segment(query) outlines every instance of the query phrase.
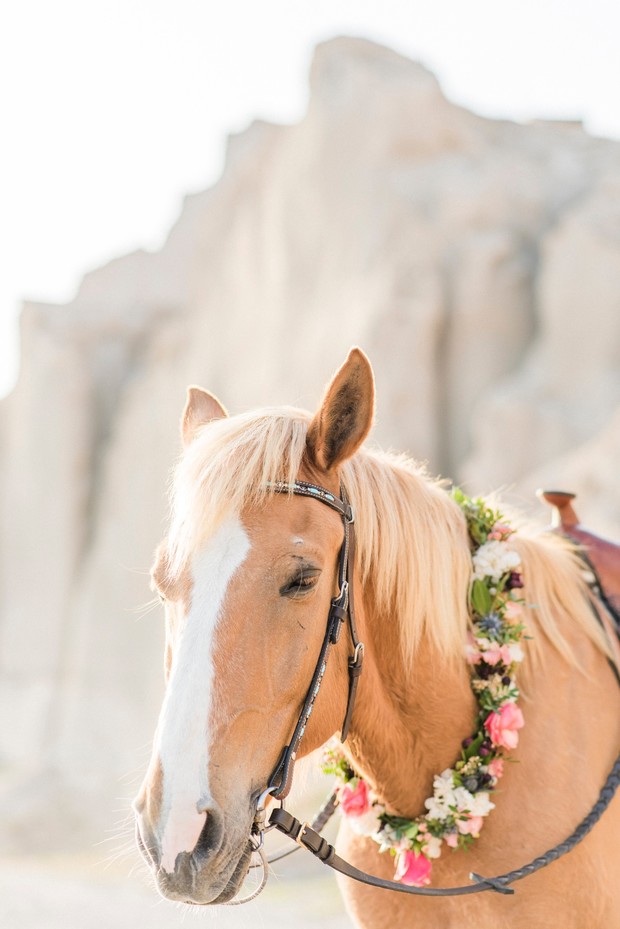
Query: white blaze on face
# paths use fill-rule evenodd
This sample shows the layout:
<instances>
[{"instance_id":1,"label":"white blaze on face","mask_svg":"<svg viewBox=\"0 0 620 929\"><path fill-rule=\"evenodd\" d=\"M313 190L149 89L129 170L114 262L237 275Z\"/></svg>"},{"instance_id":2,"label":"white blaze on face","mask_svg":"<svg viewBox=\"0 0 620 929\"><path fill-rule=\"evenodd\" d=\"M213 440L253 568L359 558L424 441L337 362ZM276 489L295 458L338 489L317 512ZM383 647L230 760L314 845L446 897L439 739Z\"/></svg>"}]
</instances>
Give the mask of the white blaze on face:
<instances>
[{"instance_id":1,"label":"white blaze on face","mask_svg":"<svg viewBox=\"0 0 620 929\"><path fill-rule=\"evenodd\" d=\"M213 644L216 627L229 582L246 557L251 545L239 518L227 520L192 562L192 579L191 608L185 617L177 639L170 677L158 725L156 746L163 772L163 800L158 831L161 838L162 866L168 873L173 873L177 854L193 850L206 820L206 814L200 810L212 806L208 778L210 733L209 728L213 683Z\"/></svg>"}]
</instances>

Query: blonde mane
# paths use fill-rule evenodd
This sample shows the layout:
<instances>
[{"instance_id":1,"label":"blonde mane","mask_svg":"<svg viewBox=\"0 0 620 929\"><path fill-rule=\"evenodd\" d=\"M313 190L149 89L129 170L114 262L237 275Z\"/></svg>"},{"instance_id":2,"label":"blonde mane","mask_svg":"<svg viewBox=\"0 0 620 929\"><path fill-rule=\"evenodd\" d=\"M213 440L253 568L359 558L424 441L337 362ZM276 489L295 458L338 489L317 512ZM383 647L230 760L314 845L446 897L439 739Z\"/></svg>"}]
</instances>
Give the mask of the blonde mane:
<instances>
[{"instance_id":1,"label":"blonde mane","mask_svg":"<svg viewBox=\"0 0 620 929\"><path fill-rule=\"evenodd\" d=\"M423 468L407 457L364 448L342 466L342 481L355 511L358 567L367 596L373 597L375 609L389 622L398 622L404 658L411 661L421 640L430 641L444 658L461 658L469 621L467 594L471 576L471 555L464 517L441 483L429 477ZM262 506L272 493L268 483L279 479L292 484L300 473L306 451L306 437L311 415L294 407L268 408L214 421L203 427L184 454L174 474L171 497L172 519L168 542L168 561L171 574L177 574L192 554L228 515L239 513L247 507ZM534 607L526 610L525 624L533 634L533 653L540 654L540 633L571 662L575 663L574 633L580 628L605 654L609 654L605 637L593 614L579 559L570 545L548 533L535 535L526 527L512 538L523 562L526 601Z\"/></svg>"}]
</instances>

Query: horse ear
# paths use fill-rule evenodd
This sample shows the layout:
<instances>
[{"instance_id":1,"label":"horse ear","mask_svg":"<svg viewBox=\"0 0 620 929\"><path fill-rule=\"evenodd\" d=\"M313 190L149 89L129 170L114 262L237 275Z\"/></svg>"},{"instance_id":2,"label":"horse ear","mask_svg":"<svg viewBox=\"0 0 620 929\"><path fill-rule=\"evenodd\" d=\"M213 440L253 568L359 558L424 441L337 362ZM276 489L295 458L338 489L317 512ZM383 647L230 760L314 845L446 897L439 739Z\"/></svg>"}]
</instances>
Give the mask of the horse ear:
<instances>
[{"instance_id":1,"label":"horse ear","mask_svg":"<svg viewBox=\"0 0 620 929\"><path fill-rule=\"evenodd\" d=\"M199 428L211 421L229 416L226 409L213 394L197 386L189 386L187 392L187 399L181 421L181 434L184 447L188 446L194 439Z\"/></svg>"},{"instance_id":2,"label":"horse ear","mask_svg":"<svg viewBox=\"0 0 620 929\"><path fill-rule=\"evenodd\" d=\"M368 435L373 422L375 395L373 372L369 360L359 348L352 348L345 362L336 374L327 389L320 407L309 427L307 441L308 452L311 462L324 471L332 469L354 454Z\"/></svg>"}]
</instances>

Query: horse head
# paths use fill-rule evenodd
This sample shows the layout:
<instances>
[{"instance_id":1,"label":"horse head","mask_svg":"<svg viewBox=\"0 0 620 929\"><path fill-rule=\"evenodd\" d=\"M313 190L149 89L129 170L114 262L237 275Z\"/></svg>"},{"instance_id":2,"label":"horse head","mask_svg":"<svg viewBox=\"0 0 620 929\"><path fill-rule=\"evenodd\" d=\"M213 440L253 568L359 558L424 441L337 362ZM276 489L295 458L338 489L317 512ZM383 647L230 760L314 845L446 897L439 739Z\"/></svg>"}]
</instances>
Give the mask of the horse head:
<instances>
[{"instance_id":1,"label":"horse head","mask_svg":"<svg viewBox=\"0 0 620 929\"><path fill-rule=\"evenodd\" d=\"M166 611L165 696L156 732L151 763L135 803L139 845L154 872L160 892L168 898L200 904L225 902L235 895L247 871L251 854L249 839L258 800L292 734L316 664L332 599L339 592L338 569L344 523L337 513L300 496L273 492L274 482L307 481L339 495L341 465L355 454L372 427L374 388L371 366L362 352L355 348L333 379L315 416L286 407L231 418L216 398L199 388L190 388L182 420L183 455L174 481L172 525L157 552L151 575ZM338 648L334 653L318 704L309 721L300 755L316 749L341 727L347 699L347 652Z\"/></svg>"}]
</instances>

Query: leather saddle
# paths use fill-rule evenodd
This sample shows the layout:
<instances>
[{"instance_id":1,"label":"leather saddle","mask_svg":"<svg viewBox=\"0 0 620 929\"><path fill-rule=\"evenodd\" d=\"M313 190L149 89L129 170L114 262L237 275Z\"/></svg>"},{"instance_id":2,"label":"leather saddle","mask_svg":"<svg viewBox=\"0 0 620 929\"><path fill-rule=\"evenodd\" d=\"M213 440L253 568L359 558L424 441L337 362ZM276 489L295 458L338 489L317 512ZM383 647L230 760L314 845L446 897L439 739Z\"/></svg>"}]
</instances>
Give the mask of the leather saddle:
<instances>
[{"instance_id":1,"label":"leather saddle","mask_svg":"<svg viewBox=\"0 0 620 929\"><path fill-rule=\"evenodd\" d=\"M618 627L620 627L620 545L596 535L583 527L573 507L573 501L576 495L572 493L558 491L538 490L537 495L553 508L552 519L552 529L561 533L577 543L581 548L584 559L592 570L595 580L595 591L610 612Z\"/></svg>"}]
</instances>

